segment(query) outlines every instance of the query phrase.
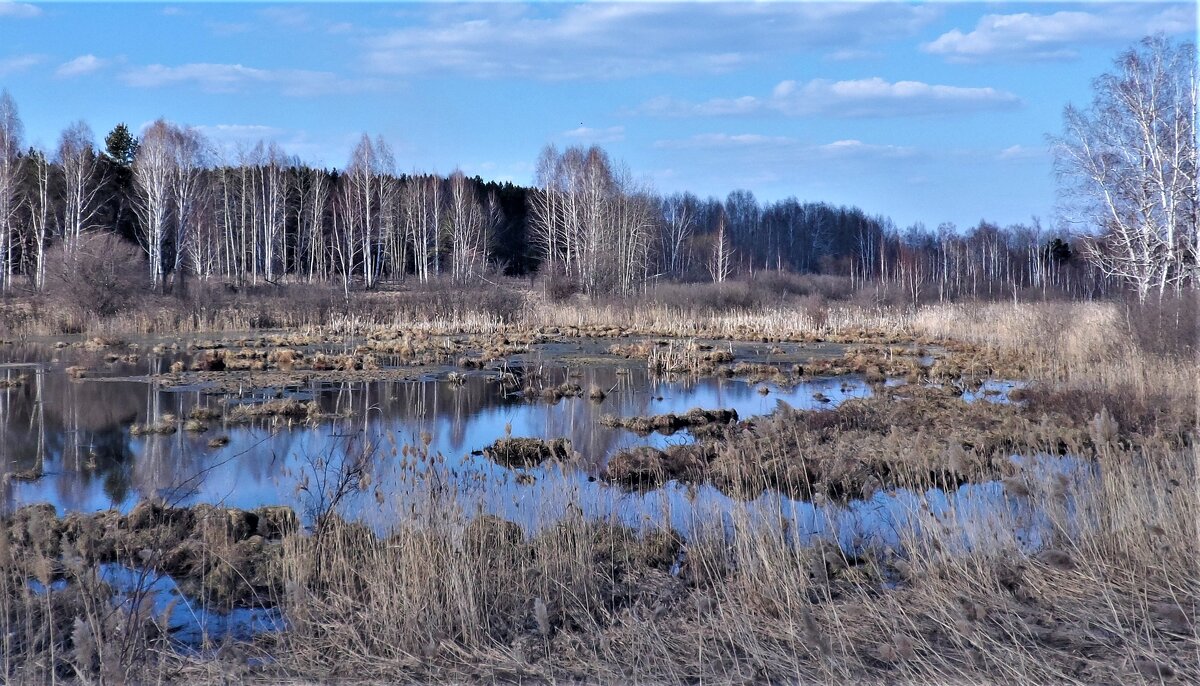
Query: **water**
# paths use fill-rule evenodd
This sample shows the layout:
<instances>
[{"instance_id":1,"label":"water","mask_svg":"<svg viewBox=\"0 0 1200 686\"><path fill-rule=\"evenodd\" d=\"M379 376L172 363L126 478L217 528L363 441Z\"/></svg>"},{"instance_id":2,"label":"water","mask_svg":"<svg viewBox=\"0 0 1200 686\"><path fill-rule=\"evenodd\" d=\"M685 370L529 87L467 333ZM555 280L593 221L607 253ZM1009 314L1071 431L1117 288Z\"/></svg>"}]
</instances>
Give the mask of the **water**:
<instances>
[{"instance_id":1,"label":"water","mask_svg":"<svg viewBox=\"0 0 1200 686\"><path fill-rule=\"evenodd\" d=\"M204 502L246 509L275 503L292 506L309 523L348 456L369 455L365 492L344 502L341 513L384 533L397 523L450 513L499 515L533 533L575 511L591 518L615 519L636 528L669 526L684 535L737 509L776 524L786 520L799 543L836 536L844 546L898 545L897 532L920 522L913 514L921 501L934 512L974 513L981 522L1014 510L1000 483L966 485L950 493L893 491L843 505L816 505L767 492L744 506L711 486L670 483L648 493L631 492L596 479L608 457L621 450L646 445L661 447L692 440L687 432L639 436L627 430L602 426L600 418L609 414L623 417L685 412L693 407L735 409L743 419L772 412L781 401L802 409L829 408L873 392L868 384L857 378L809 379L792 387L717 378L660 380L649 377L642 365L612 361L574 365L538 363L545 387L567 382L607 390L605 399L564 398L554 403L531 401L497 383L494 372L472 372L460 384L447 380L448 368L413 381L307 385L234 396L211 394L200 388L165 388L146 381L72 380L48 371L36 383L2 392L6 407L3 445L17 453L16 468L44 474L33 480L8 479L4 494L9 507L48 501L61 511L127 510L151 495L178 506ZM193 407L257 401L278 395L318 403L324 413L338 417L317 423L226 425L214 420L208 432L134 436L128 425L153 423L167 413L185 418ZM570 438L580 461L515 470L493 462L480 451L507 434L520 437ZM1017 383L993 380L963 397L970 401L1004 402ZM1013 521L1023 540L1037 542L1043 523ZM226 446L209 447L213 436L228 437ZM979 534L989 527L959 527Z\"/></svg>"},{"instance_id":2,"label":"water","mask_svg":"<svg viewBox=\"0 0 1200 686\"><path fill-rule=\"evenodd\" d=\"M216 610L183 594L172 577L152 570L133 568L113 562L99 565L98 578L111 589L114 609L121 612L133 612L139 608L148 609L152 617L161 622L166 632L178 648L186 652L196 652L228 640L249 640L264 632L285 630L286 623L279 608L234 608L226 610ZM64 578L51 582L49 592L59 592L68 589L68 583ZM39 580L29 580L29 587L40 596L48 590Z\"/></svg>"},{"instance_id":3,"label":"water","mask_svg":"<svg viewBox=\"0 0 1200 686\"><path fill-rule=\"evenodd\" d=\"M564 398L555 403L530 401L497 383L495 372L469 372L461 384L446 380L450 369L437 370L417 380L335 384L315 383L240 395L215 394L200 388L171 388L122 376L145 373L148 364L164 370L171 358L158 358L141 368L120 363L107 371L112 378L72 380L54 365L47 371L28 370L25 385L0 390L0 447L11 474L0 495L6 508L50 501L60 511L129 510L142 499L156 496L180 505L205 502L243 508L285 503L303 512L309 499L299 488L315 477L314 463L337 464L346 452L370 451L374 457L377 496L403 510L420 472L403 455L405 445L441 459L441 471L453 478L491 483L514 475L476 453L503 436L569 438L582 457L575 475L593 478L614 452L641 445L662 446L691 439L687 434L641 436L599 424L606 413L622 417L685 412L693 407L735 409L742 418L769 413L782 401L799 408L833 407L849 398L869 396L871 388L860 379L815 379L790 387L719 378L652 380L642 364L626 362L590 363L566 366L561 360L538 360L539 384L551 386L567 382L606 390L605 399ZM324 413L338 417L312 425L303 422L226 425L216 419L203 434L179 430L169 435L132 435L130 425L159 423L166 414L185 419L195 406L222 407L232 403L257 402L278 396L317 402ZM381 527L387 523L386 507L357 513ZM209 446L218 435L229 440L224 446Z\"/></svg>"}]
</instances>

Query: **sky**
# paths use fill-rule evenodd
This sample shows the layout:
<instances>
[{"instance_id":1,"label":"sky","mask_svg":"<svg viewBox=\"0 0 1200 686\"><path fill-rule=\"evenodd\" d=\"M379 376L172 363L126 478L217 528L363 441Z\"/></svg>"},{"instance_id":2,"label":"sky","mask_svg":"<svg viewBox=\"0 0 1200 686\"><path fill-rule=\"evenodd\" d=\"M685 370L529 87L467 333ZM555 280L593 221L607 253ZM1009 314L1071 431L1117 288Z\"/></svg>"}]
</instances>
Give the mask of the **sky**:
<instances>
[{"instance_id":1,"label":"sky","mask_svg":"<svg viewBox=\"0 0 1200 686\"><path fill-rule=\"evenodd\" d=\"M119 121L138 131L159 117L196 127L229 159L259 140L272 140L311 164L340 168L363 132L388 140L400 171L453 171L529 185L538 154L545 145L600 145L658 192L688 191L722 198L733 189L751 189L764 202L787 197L852 205L893 218L897 226L1029 222L1055 223L1055 179L1046 136L1060 132L1063 106L1088 104L1092 79L1109 70L1116 55L1146 35L1161 32L1179 41L1195 39L1197 4L1185 3L597 3L125 4L0 2L0 84L17 102L29 144L52 150L62 129L83 118L100 140Z\"/></svg>"}]
</instances>

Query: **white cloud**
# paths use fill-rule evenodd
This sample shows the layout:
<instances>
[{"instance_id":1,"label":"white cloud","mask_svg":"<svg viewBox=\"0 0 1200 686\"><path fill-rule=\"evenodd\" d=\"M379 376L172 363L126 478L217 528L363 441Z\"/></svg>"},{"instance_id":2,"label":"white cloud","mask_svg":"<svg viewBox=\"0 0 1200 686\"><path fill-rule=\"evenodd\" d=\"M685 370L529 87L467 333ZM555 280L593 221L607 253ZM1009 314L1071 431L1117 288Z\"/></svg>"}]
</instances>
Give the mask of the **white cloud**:
<instances>
[{"instance_id":1,"label":"white cloud","mask_svg":"<svg viewBox=\"0 0 1200 686\"><path fill-rule=\"evenodd\" d=\"M828 53L824 56L824 60L837 62L856 61L882 58L886 55L880 51L858 48L849 48L836 50Z\"/></svg>"},{"instance_id":2,"label":"white cloud","mask_svg":"<svg viewBox=\"0 0 1200 686\"><path fill-rule=\"evenodd\" d=\"M175 66L157 64L132 68L124 72L120 78L129 86L149 88L175 86L190 86L209 93L237 93L252 88L271 87L288 96L311 96L335 93L348 93L379 89L383 84L373 80L356 80L344 79L331 72L294 69L260 69L237 64L194 63Z\"/></svg>"},{"instance_id":3,"label":"white cloud","mask_svg":"<svg viewBox=\"0 0 1200 686\"><path fill-rule=\"evenodd\" d=\"M6 0L0 0L0 17L21 18L31 18L41 15L41 9L35 5L24 3L13 2Z\"/></svg>"},{"instance_id":4,"label":"white cloud","mask_svg":"<svg viewBox=\"0 0 1200 686\"><path fill-rule=\"evenodd\" d=\"M615 79L666 73L710 74L728 72L780 54L871 47L881 34L891 37L911 35L941 12L938 8L897 4L742 4L608 3L552 6L498 5L440 7L418 13L400 12L413 25L387 31L366 42L365 64L371 69L388 74L415 75L454 73L478 78L529 78L542 80Z\"/></svg>"},{"instance_id":5,"label":"white cloud","mask_svg":"<svg viewBox=\"0 0 1200 686\"><path fill-rule=\"evenodd\" d=\"M55 71L55 75L60 78L70 78L89 74L101 70L110 64L110 60L99 58L92 54L85 54L68 61L60 65Z\"/></svg>"},{"instance_id":6,"label":"white cloud","mask_svg":"<svg viewBox=\"0 0 1200 686\"><path fill-rule=\"evenodd\" d=\"M921 46L923 52L942 56L951 61L966 62L997 58L1032 60L1066 59L1075 57L1084 44L1108 42L1125 43L1155 33L1179 34L1194 32L1197 19L1196 5L1191 3L1167 5L1148 3L1141 6L1121 5L1086 11L1076 10L1042 14L1023 13L986 15L980 18L973 30L966 32L956 28Z\"/></svg>"},{"instance_id":7,"label":"white cloud","mask_svg":"<svg viewBox=\"0 0 1200 686\"><path fill-rule=\"evenodd\" d=\"M942 114L1011 108L1020 105L1020 99L1014 94L988 87L965 87L931 84L918 81L904 81L890 82L878 77L864 79L837 81L816 79L803 83L790 80L779 82L769 96L744 96L736 98L718 98L696 103L665 97L656 98L645 102L635 112L661 116L718 116L773 113L789 116L819 115L833 117L883 117Z\"/></svg>"},{"instance_id":8,"label":"white cloud","mask_svg":"<svg viewBox=\"0 0 1200 686\"><path fill-rule=\"evenodd\" d=\"M764 146L788 146L795 145L799 142L794 138L781 136L768 136L760 134L739 134L709 133L696 135L683 139L668 139L655 142L654 147L665 149L701 149L744 148Z\"/></svg>"},{"instance_id":9,"label":"white cloud","mask_svg":"<svg viewBox=\"0 0 1200 686\"><path fill-rule=\"evenodd\" d=\"M284 7L271 7L260 10L258 14L277 26L293 30L309 30L311 19L308 13L293 6Z\"/></svg>"},{"instance_id":10,"label":"white cloud","mask_svg":"<svg viewBox=\"0 0 1200 686\"><path fill-rule=\"evenodd\" d=\"M576 141L594 144L603 144L623 141L625 137L625 129L622 125L598 129L580 125L578 128L563 132L560 137Z\"/></svg>"},{"instance_id":11,"label":"white cloud","mask_svg":"<svg viewBox=\"0 0 1200 686\"><path fill-rule=\"evenodd\" d=\"M711 151L738 151L792 160L904 159L919 156L919 151L913 147L882 144L870 144L854 139L837 140L829 143L819 144L807 143L793 137L756 134L741 134L709 133L695 135L687 138L658 140L654 144L654 148L670 150Z\"/></svg>"},{"instance_id":12,"label":"white cloud","mask_svg":"<svg viewBox=\"0 0 1200 686\"><path fill-rule=\"evenodd\" d=\"M0 58L0 75L6 75L24 71L40 63L45 59L44 56L36 54L25 54L23 55L17 55L5 58Z\"/></svg>"},{"instance_id":13,"label":"white cloud","mask_svg":"<svg viewBox=\"0 0 1200 686\"><path fill-rule=\"evenodd\" d=\"M915 148L907 146L868 144L856 139L845 139L822 145L816 146L816 151L826 157L849 158L889 158L894 159L915 157L919 153Z\"/></svg>"},{"instance_id":14,"label":"white cloud","mask_svg":"<svg viewBox=\"0 0 1200 686\"><path fill-rule=\"evenodd\" d=\"M995 157L999 160L1004 161L1027 160L1047 157L1047 151L1043 148L1037 148L1018 144L1006 148L997 153Z\"/></svg>"}]
</instances>

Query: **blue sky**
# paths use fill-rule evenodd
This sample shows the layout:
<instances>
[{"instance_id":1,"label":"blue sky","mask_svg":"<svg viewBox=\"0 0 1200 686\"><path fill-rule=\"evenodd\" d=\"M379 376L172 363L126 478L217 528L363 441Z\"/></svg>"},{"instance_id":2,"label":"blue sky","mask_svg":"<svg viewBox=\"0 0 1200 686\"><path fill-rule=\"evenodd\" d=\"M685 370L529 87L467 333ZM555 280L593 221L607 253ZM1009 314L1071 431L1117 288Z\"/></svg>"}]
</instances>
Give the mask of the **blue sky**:
<instances>
[{"instance_id":1,"label":"blue sky","mask_svg":"<svg viewBox=\"0 0 1200 686\"><path fill-rule=\"evenodd\" d=\"M52 148L62 128L84 118L100 138L120 120L137 129L160 117L200 127L226 155L268 138L311 163L341 167L360 133L382 134L394 148L399 169L467 173L528 184L541 146L598 143L662 193L684 190L721 197L734 188L749 188L762 200L788 196L855 205L909 223L972 225L982 218L1003 223L1054 218L1054 178L1044 136L1059 131L1063 105L1088 102L1091 79L1109 69L1114 55L1148 33L1164 32L1178 40L1194 39L1195 3L1083 3L473 4L25 4L0 1L0 87L9 89L20 109L29 143Z\"/></svg>"}]
</instances>

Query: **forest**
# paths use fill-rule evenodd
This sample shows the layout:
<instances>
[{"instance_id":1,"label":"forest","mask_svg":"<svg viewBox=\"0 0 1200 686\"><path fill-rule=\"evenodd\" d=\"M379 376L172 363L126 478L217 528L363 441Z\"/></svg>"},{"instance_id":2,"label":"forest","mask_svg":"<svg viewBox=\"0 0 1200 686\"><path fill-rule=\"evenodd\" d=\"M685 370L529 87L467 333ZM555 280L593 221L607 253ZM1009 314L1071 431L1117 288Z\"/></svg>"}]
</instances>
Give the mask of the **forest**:
<instances>
[{"instance_id":1,"label":"forest","mask_svg":"<svg viewBox=\"0 0 1200 686\"><path fill-rule=\"evenodd\" d=\"M41 292L80 273L80 261L135 282L122 286L181 295L190 279L236 287L304 282L336 284L346 293L409 281L479 283L491 277L541 275L559 293L635 295L661 282L719 282L765 270L846 276L856 285L880 281L900 287L913 302L963 297L1010 298L1024 290L1094 298L1113 286L1103 273L1078 259L1070 237L1046 228L1038 221L1004 227L985 221L966 229L945 223L932 230L920 223L900 229L886 216L794 197L761 203L750 190L732 190L724 200L685 193L658 194L598 147L546 147L539 155L535 183L529 187L468 177L458 169L447 176L402 172L386 140L363 135L343 169L315 169L267 140L228 158L197 129L160 119L136 137L124 123L116 126L97 147L90 127L82 120L63 131L54 151L22 146L22 124L16 104L6 91L0 97L0 278L5 293ZM141 261L141 274L127 267Z\"/></svg>"}]
</instances>

